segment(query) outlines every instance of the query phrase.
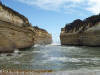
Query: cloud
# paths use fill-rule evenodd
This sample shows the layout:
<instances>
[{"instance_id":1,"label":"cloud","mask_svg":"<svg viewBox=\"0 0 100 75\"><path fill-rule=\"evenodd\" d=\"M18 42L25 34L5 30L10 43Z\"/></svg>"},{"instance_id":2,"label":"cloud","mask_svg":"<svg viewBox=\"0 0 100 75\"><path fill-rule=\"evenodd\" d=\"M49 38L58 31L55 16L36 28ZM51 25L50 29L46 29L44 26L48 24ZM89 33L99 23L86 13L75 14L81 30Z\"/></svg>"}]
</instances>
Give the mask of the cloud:
<instances>
[{"instance_id":1,"label":"cloud","mask_svg":"<svg viewBox=\"0 0 100 75\"><path fill-rule=\"evenodd\" d=\"M83 0L16 0L16 1L19 1L28 4L28 5L34 5L43 9L46 9L46 10L59 10L60 8L63 8L67 3L68 5L73 5L73 4L75 5L75 4L77 4L83 1ZM68 4L69 3L69 4Z\"/></svg>"},{"instance_id":2,"label":"cloud","mask_svg":"<svg viewBox=\"0 0 100 75\"><path fill-rule=\"evenodd\" d=\"M86 11L90 12L94 14L98 14L100 11L100 0L15 0L13 1L17 1L28 4L29 5L36 6L42 9L49 10L57 11L60 10L65 9L63 10L68 10L68 9L72 11L76 11L78 10L74 8L80 8Z\"/></svg>"},{"instance_id":3,"label":"cloud","mask_svg":"<svg viewBox=\"0 0 100 75\"><path fill-rule=\"evenodd\" d=\"M89 11L95 14L96 14L100 13L100 0L89 0L88 3L89 7L86 9Z\"/></svg>"}]
</instances>

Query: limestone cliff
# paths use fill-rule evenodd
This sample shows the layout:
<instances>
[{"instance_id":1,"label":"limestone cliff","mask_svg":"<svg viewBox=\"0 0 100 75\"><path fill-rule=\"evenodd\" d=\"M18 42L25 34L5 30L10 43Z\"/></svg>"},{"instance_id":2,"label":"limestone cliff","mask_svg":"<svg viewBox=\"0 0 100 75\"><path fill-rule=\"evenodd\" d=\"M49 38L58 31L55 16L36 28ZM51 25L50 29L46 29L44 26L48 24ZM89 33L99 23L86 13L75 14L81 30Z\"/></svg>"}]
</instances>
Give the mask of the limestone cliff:
<instances>
[{"instance_id":1,"label":"limestone cliff","mask_svg":"<svg viewBox=\"0 0 100 75\"><path fill-rule=\"evenodd\" d=\"M34 30L34 26L33 28L32 25L31 25L26 17L22 15L10 8L6 6L1 3L0 4L0 52L11 52L15 50L13 49L19 48L17 49L24 48L25 48L33 46L35 43L36 45L35 41L37 37L37 40L40 41L44 39L39 39L38 37L40 36L36 37L36 34L37 36L37 31ZM46 32L46 35L43 35L43 37L46 38L49 36L47 32L45 30L44 32L40 31L42 34L45 34ZM48 40L52 38L51 37L49 38L48 39ZM50 42L48 41L47 43L50 43L51 41Z\"/></svg>"},{"instance_id":2,"label":"limestone cliff","mask_svg":"<svg viewBox=\"0 0 100 75\"><path fill-rule=\"evenodd\" d=\"M61 44L64 45L76 45L91 46L100 46L100 15L95 15L93 16L92 16L88 18L87 18L84 20L83 21L79 19L76 20L71 23L67 24L66 25L65 27L61 29L60 40L61 40Z\"/></svg>"},{"instance_id":3,"label":"limestone cliff","mask_svg":"<svg viewBox=\"0 0 100 75\"><path fill-rule=\"evenodd\" d=\"M41 45L50 44L52 43L52 38L51 34L49 34L46 30L38 28L37 26L34 26L33 29L35 33L35 37L34 42L36 44L43 44Z\"/></svg>"}]
</instances>

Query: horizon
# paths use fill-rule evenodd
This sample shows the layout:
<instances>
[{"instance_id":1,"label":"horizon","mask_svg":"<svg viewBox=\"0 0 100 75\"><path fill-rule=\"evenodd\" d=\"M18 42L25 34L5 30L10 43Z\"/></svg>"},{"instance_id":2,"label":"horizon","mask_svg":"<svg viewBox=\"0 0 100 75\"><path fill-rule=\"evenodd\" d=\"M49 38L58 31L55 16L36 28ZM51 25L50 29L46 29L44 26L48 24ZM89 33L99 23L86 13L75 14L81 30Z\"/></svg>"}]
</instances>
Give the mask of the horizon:
<instances>
[{"instance_id":1,"label":"horizon","mask_svg":"<svg viewBox=\"0 0 100 75\"><path fill-rule=\"evenodd\" d=\"M18 12L28 18L29 22L34 26L37 26L46 30L51 34L52 34L53 39L53 43L60 43L59 36L60 36L61 28L62 28L66 25L64 24L71 23L73 20L80 19L82 20L92 15L98 14L100 11L99 6L100 8L100 1L94 0L53 0L55 1L47 0L43 0L45 1L39 0L25 0L27 1L23 0L2 0L2 3Z\"/></svg>"}]
</instances>

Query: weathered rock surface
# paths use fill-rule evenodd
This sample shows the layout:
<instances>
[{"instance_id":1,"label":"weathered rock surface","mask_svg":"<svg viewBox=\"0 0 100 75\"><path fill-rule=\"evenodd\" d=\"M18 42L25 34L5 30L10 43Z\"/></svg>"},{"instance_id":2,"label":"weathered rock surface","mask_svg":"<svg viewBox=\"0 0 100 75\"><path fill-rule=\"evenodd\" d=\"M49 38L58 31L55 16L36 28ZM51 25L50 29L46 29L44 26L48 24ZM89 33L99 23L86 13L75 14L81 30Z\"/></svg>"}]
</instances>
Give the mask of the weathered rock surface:
<instances>
[{"instance_id":1,"label":"weathered rock surface","mask_svg":"<svg viewBox=\"0 0 100 75\"><path fill-rule=\"evenodd\" d=\"M17 12L6 6L1 3L0 4L0 52L11 52L15 50L13 49L19 48L17 49L30 47L37 43L39 42L35 42L36 40L41 41L45 41L43 42L40 43L44 43L46 41L45 38L46 40L46 37L48 41L49 39L51 40L51 38L51 37L48 36L50 35L51 36L48 32L42 32L40 28L38 31L38 28L36 32L34 29L34 27L32 27L32 26L29 22L27 18ZM42 34L43 39L40 39L40 38L39 34L40 35ZM46 44L48 44L52 42L50 41L46 42ZM48 37L50 37L48 39L47 37Z\"/></svg>"},{"instance_id":2,"label":"weathered rock surface","mask_svg":"<svg viewBox=\"0 0 100 75\"><path fill-rule=\"evenodd\" d=\"M61 40L61 44L64 45L76 45L80 46L78 45L87 46L100 46L100 15L95 15L93 16L92 16L84 20L83 21L78 19L71 23L66 25L65 27L61 29L60 40Z\"/></svg>"},{"instance_id":3,"label":"weathered rock surface","mask_svg":"<svg viewBox=\"0 0 100 75\"><path fill-rule=\"evenodd\" d=\"M51 34L49 34L46 30L38 28L39 27L34 26L33 29L35 33L35 37L34 42L36 44L42 44L40 45L51 44L52 42L52 38Z\"/></svg>"},{"instance_id":4,"label":"weathered rock surface","mask_svg":"<svg viewBox=\"0 0 100 75\"><path fill-rule=\"evenodd\" d=\"M13 51L15 48L15 44L10 40L0 33L0 53L3 52L13 52Z\"/></svg>"}]
</instances>

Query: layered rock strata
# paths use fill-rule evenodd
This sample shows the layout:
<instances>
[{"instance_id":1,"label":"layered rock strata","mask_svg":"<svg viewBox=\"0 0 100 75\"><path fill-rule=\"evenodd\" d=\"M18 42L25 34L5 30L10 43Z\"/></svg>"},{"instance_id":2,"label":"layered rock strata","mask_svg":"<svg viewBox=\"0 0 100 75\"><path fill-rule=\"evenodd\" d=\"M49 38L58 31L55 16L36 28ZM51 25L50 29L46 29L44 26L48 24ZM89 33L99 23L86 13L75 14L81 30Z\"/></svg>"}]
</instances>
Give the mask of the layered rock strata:
<instances>
[{"instance_id":1,"label":"layered rock strata","mask_svg":"<svg viewBox=\"0 0 100 75\"><path fill-rule=\"evenodd\" d=\"M45 39L38 39L39 38L35 36L38 35L36 30L35 32L34 26L33 28L32 26L33 25L31 25L26 17L22 15L10 8L6 6L1 3L0 4L0 52L10 52L14 51L14 49L18 48L18 49L30 47L34 45L35 44L36 44L35 40L37 39L39 41L43 40ZM48 37L50 34L49 33L44 31L45 32L43 32L39 30L42 34L46 34L45 33L47 34L42 36L45 38ZM51 41L49 41L45 44L51 43ZM52 38L50 37L49 37L48 40ZM44 43L43 41L42 43Z\"/></svg>"},{"instance_id":2,"label":"layered rock strata","mask_svg":"<svg viewBox=\"0 0 100 75\"><path fill-rule=\"evenodd\" d=\"M46 30L39 28L36 26L34 26L33 29L35 33L35 37L34 42L35 44L39 44L44 45L53 43L52 42L52 38L51 34L49 34Z\"/></svg>"},{"instance_id":3,"label":"layered rock strata","mask_svg":"<svg viewBox=\"0 0 100 75\"><path fill-rule=\"evenodd\" d=\"M71 23L67 24L66 25L65 27L61 29L60 40L61 40L61 44L64 45L76 45L80 46L78 45L85 46L100 46L100 15L95 15L90 17L89 17L83 20L83 21L79 19L76 20Z\"/></svg>"}]
</instances>

